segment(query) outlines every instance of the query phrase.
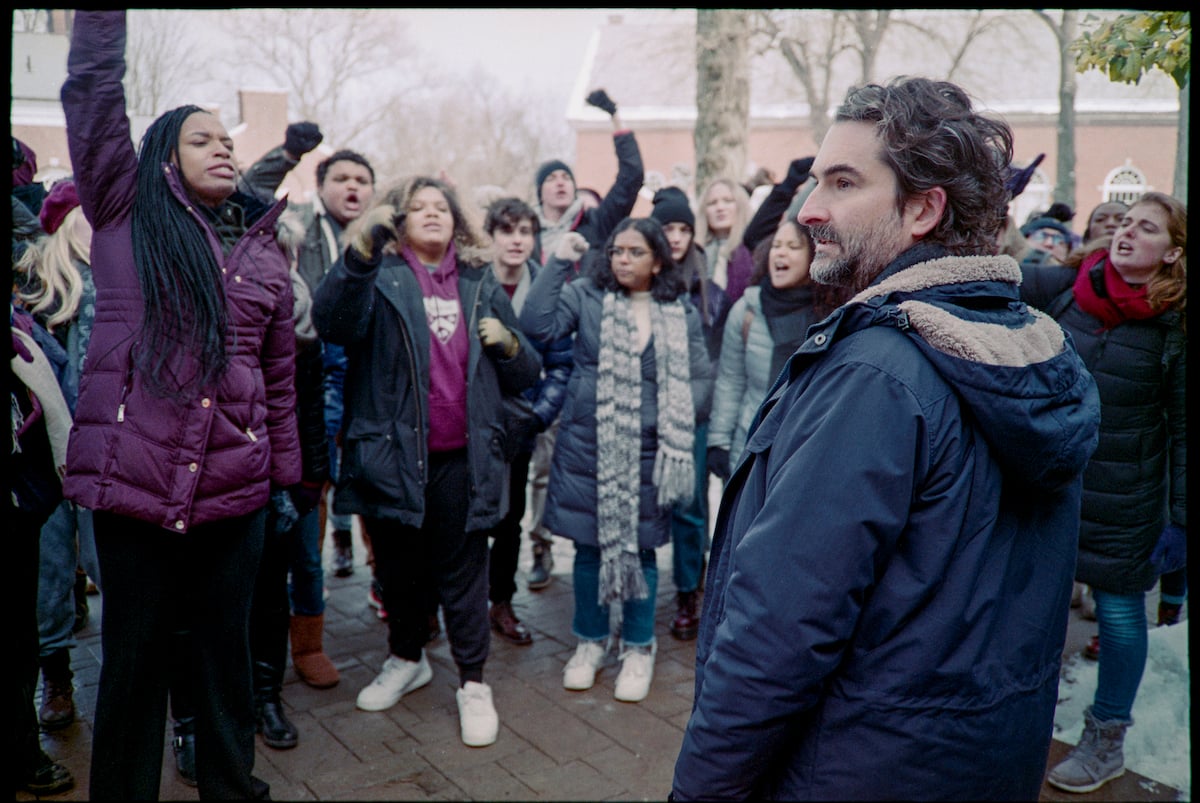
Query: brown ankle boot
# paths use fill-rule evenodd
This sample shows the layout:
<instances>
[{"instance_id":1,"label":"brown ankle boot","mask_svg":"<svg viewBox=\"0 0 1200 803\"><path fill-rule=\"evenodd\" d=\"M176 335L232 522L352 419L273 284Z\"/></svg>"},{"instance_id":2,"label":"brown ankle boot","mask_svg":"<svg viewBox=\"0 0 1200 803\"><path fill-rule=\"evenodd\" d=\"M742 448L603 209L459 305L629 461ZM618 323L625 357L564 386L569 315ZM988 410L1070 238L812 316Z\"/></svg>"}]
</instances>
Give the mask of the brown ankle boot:
<instances>
[{"instance_id":1,"label":"brown ankle boot","mask_svg":"<svg viewBox=\"0 0 1200 803\"><path fill-rule=\"evenodd\" d=\"M39 724L44 731L55 731L66 727L74 722L76 714L73 698L73 673L70 667L70 654L68 649L64 648L53 651L40 659L43 676L42 701L39 711Z\"/></svg>"},{"instance_id":2,"label":"brown ankle boot","mask_svg":"<svg viewBox=\"0 0 1200 803\"><path fill-rule=\"evenodd\" d=\"M671 625L671 633L677 639L685 641L695 639L698 632L699 617L697 610L697 603L698 591L677 593L677 613Z\"/></svg>"},{"instance_id":3,"label":"brown ankle boot","mask_svg":"<svg viewBox=\"0 0 1200 803\"><path fill-rule=\"evenodd\" d=\"M340 676L335 666L324 652L322 644L324 615L310 616L293 614L290 619L290 634L293 666L300 679L308 685L320 689L331 688L339 682Z\"/></svg>"}]
</instances>

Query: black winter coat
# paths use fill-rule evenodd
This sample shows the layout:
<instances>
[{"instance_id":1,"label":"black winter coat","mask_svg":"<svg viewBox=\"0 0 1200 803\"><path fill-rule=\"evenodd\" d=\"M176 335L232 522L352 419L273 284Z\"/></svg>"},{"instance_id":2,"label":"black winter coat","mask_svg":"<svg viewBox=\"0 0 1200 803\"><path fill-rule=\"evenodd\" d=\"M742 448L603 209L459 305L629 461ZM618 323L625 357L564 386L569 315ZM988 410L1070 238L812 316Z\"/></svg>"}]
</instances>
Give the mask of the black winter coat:
<instances>
[{"instance_id":1,"label":"black winter coat","mask_svg":"<svg viewBox=\"0 0 1200 803\"><path fill-rule=\"evenodd\" d=\"M429 330L421 287L403 258L385 253L377 264L366 263L349 248L324 278L314 296L313 320L323 340L344 346L347 358L341 461L334 504L336 512L397 520L406 526L421 527L424 518L428 465L430 362ZM508 472L504 456L505 424L501 394L517 395L536 382L542 369L539 355L520 330L508 296L489 268L474 268L458 262L458 289L469 337L467 413L470 492L467 501L467 532L493 528L507 512ZM475 332L477 320L494 316L517 336L521 346L514 358L494 360L485 353Z\"/></svg>"},{"instance_id":2,"label":"black winter coat","mask_svg":"<svg viewBox=\"0 0 1200 803\"><path fill-rule=\"evenodd\" d=\"M1186 342L1178 312L1169 311L1149 320L1130 320L1104 332L1099 321L1080 308L1074 297L1075 269L1061 266L1022 267L1021 299L1050 313L1073 336L1079 354L1096 381L1101 401L1100 443L1084 472L1077 580L1110 593L1129 594L1142 592L1158 581L1148 559L1165 525L1172 522L1186 528ZM1102 289L1103 260L1089 262L1095 285Z\"/></svg>"}]
</instances>

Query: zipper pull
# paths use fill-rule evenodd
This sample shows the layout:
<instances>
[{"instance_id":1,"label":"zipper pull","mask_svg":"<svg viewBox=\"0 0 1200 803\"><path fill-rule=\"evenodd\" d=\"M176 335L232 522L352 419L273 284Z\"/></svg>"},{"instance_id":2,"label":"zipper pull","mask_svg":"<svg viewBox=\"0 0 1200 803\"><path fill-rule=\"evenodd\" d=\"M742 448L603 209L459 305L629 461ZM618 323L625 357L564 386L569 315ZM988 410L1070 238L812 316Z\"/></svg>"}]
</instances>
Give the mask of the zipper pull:
<instances>
[{"instance_id":1,"label":"zipper pull","mask_svg":"<svg viewBox=\"0 0 1200 803\"><path fill-rule=\"evenodd\" d=\"M117 419L118 424L124 422L125 403L122 403L118 406Z\"/></svg>"},{"instance_id":2,"label":"zipper pull","mask_svg":"<svg viewBox=\"0 0 1200 803\"><path fill-rule=\"evenodd\" d=\"M249 438L253 442L257 442L258 440L257 436L253 432L248 426L245 431Z\"/></svg>"}]
</instances>

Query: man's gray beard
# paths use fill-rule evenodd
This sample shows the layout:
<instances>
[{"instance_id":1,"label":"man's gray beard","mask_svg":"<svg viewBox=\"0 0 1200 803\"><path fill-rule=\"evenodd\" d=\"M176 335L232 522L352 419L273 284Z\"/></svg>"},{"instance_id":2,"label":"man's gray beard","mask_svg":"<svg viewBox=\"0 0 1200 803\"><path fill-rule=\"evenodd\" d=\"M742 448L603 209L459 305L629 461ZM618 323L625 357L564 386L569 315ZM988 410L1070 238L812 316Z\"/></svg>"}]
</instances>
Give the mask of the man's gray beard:
<instances>
[{"instance_id":1,"label":"man's gray beard","mask_svg":"<svg viewBox=\"0 0 1200 803\"><path fill-rule=\"evenodd\" d=\"M825 285L844 287L852 286L855 272L854 267L845 257L827 258L815 257L810 264L810 275L813 281Z\"/></svg>"}]
</instances>

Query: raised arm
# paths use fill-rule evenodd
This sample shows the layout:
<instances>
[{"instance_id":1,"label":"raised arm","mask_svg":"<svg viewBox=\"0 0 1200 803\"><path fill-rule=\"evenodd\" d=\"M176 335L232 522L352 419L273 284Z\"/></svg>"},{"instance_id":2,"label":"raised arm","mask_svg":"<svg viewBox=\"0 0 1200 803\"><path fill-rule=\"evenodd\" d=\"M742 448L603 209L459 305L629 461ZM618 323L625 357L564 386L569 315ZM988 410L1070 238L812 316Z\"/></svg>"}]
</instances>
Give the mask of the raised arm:
<instances>
[{"instance_id":1,"label":"raised arm","mask_svg":"<svg viewBox=\"0 0 1200 803\"><path fill-rule=\"evenodd\" d=\"M100 231L121 222L131 211L136 188L137 158L132 140L122 81L125 75L126 15L125 10L79 11L75 15L67 68L69 73L61 91L71 163L84 214L95 230Z\"/></svg>"}]
</instances>

